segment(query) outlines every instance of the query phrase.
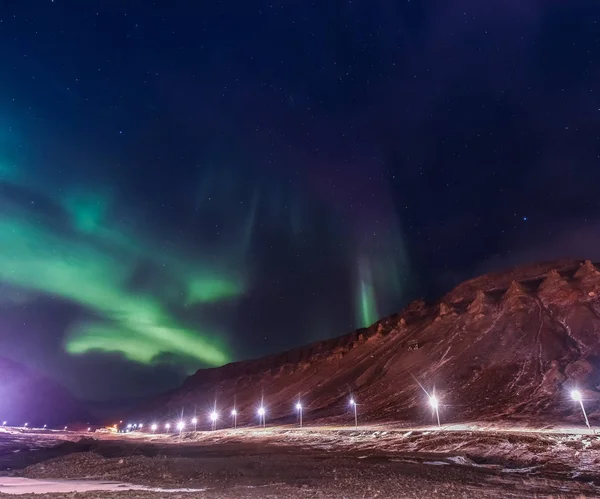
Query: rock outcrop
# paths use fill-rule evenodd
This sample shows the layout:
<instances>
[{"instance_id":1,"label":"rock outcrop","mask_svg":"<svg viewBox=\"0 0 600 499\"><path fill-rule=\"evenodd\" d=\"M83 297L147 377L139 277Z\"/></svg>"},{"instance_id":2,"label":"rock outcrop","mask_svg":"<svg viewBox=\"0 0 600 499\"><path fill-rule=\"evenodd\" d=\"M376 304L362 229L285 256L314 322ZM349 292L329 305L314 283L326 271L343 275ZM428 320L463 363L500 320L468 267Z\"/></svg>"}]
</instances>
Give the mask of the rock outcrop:
<instances>
[{"instance_id":1,"label":"rock outcrop","mask_svg":"<svg viewBox=\"0 0 600 499\"><path fill-rule=\"evenodd\" d=\"M411 424L432 422L425 391L435 391L441 402L441 417L446 422L510 419L533 424L544 422L580 422L580 414L570 397L570 390L576 387L582 392L592 422L600 415L600 270L591 262L563 261L535 265L485 275L462 283L436 303L429 306L422 301L413 302L402 312L346 336L317 343L277 355L200 371L186 380L182 387L154 402L142 416L149 419L173 417L211 409L216 405L227 412L235 405L239 412L239 424L254 423L257 404L263 399L271 421L292 422L295 416L293 405L300 395L305 406L304 421L340 422L352 419L347 405L351 393L359 405L360 419L364 421L395 421Z\"/></svg>"}]
</instances>

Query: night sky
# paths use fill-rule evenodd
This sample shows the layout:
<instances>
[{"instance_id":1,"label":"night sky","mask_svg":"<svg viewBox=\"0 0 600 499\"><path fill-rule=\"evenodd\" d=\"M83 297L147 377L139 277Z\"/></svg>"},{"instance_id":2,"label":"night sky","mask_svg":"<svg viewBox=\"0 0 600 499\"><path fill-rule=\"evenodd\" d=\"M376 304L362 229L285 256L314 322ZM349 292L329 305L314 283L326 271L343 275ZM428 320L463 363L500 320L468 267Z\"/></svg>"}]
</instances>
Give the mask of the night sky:
<instances>
[{"instance_id":1,"label":"night sky","mask_svg":"<svg viewBox=\"0 0 600 499\"><path fill-rule=\"evenodd\" d=\"M462 280L492 269L557 257L600 258L600 6L597 1L507 0L198 1L168 0L3 0L0 4L0 354L51 375L82 398L98 400L151 395L175 386L196 369L263 355L350 332L398 310L415 298L435 299Z\"/></svg>"}]
</instances>

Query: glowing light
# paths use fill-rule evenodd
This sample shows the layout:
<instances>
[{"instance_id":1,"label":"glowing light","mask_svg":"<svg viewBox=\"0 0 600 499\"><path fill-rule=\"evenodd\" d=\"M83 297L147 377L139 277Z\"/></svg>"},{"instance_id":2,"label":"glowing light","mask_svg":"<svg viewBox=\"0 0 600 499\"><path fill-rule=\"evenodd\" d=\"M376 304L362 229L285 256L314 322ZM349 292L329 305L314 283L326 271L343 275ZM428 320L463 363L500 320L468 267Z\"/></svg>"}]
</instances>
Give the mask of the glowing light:
<instances>
[{"instance_id":1,"label":"glowing light","mask_svg":"<svg viewBox=\"0 0 600 499\"><path fill-rule=\"evenodd\" d=\"M151 428L152 432L155 432L157 429L157 424L152 424Z\"/></svg>"},{"instance_id":2,"label":"glowing light","mask_svg":"<svg viewBox=\"0 0 600 499\"><path fill-rule=\"evenodd\" d=\"M47 426L45 423L43 426L44 429L48 427Z\"/></svg>"},{"instance_id":3,"label":"glowing light","mask_svg":"<svg viewBox=\"0 0 600 499\"><path fill-rule=\"evenodd\" d=\"M197 419L195 416L193 419L192 417L191 423L195 425L197 424Z\"/></svg>"},{"instance_id":4,"label":"glowing light","mask_svg":"<svg viewBox=\"0 0 600 499\"><path fill-rule=\"evenodd\" d=\"M67 426L65 426L64 429L65 432L67 430Z\"/></svg>"},{"instance_id":5,"label":"glowing light","mask_svg":"<svg viewBox=\"0 0 600 499\"><path fill-rule=\"evenodd\" d=\"M25 424L24 422L24 427L27 427L28 425L27 421Z\"/></svg>"},{"instance_id":6,"label":"glowing light","mask_svg":"<svg viewBox=\"0 0 600 499\"><path fill-rule=\"evenodd\" d=\"M89 433L91 430L91 429L89 426L87 430Z\"/></svg>"},{"instance_id":7,"label":"glowing light","mask_svg":"<svg viewBox=\"0 0 600 499\"><path fill-rule=\"evenodd\" d=\"M258 411L258 415L262 417L265 415L265 408L261 406L262 407L259 407Z\"/></svg>"},{"instance_id":8,"label":"glowing light","mask_svg":"<svg viewBox=\"0 0 600 499\"><path fill-rule=\"evenodd\" d=\"M441 427L439 413L439 401L435 394L435 393L429 396L429 403L432 409L435 411L437 419L437 423L438 427Z\"/></svg>"},{"instance_id":9,"label":"glowing light","mask_svg":"<svg viewBox=\"0 0 600 499\"><path fill-rule=\"evenodd\" d=\"M587 416L583 402L582 393L578 390L572 390L571 393L571 397L574 401L578 402L581 408L582 412L584 416L585 422L587 426L591 433L596 433L592 429Z\"/></svg>"},{"instance_id":10,"label":"glowing light","mask_svg":"<svg viewBox=\"0 0 600 499\"><path fill-rule=\"evenodd\" d=\"M357 404L354 398L350 398L350 405L353 409L355 425L356 428L358 426L357 417Z\"/></svg>"},{"instance_id":11,"label":"glowing light","mask_svg":"<svg viewBox=\"0 0 600 499\"><path fill-rule=\"evenodd\" d=\"M166 423L165 427L168 431L170 429L171 425L168 423Z\"/></svg>"},{"instance_id":12,"label":"glowing light","mask_svg":"<svg viewBox=\"0 0 600 499\"><path fill-rule=\"evenodd\" d=\"M210 415L210 418L213 423L217 421L218 419L218 413L216 411L212 411Z\"/></svg>"},{"instance_id":13,"label":"glowing light","mask_svg":"<svg viewBox=\"0 0 600 499\"><path fill-rule=\"evenodd\" d=\"M7 421L3 421L2 426L6 426L7 425Z\"/></svg>"},{"instance_id":14,"label":"glowing light","mask_svg":"<svg viewBox=\"0 0 600 499\"><path fill-rule=\"evenodd\" d=\"M232 417L233 416L236 416L237 414L237 412L234 408L231 412Z\"/></svg>"},{"instance_id":15,"label":"glowing light","mask_svg":"<svg viewBox=\"0 0 600 499\"><path fill-rule=\"evenodd\" d=\"M131 429L132 428L132 424L128 424L127 427L127 429Z\"/></svg>"},{"instance_id":16,"label":"glowing light","mask_svg":"<svg viewBox=\"0 0 600 499\"><path fill-rule=\"evenodd\" d=\"M302 404L298 400L295 407L299 414L299 426L302 427L303 425L303 413L302 408L303 410Z\"/></svg>"},{"instance_id":17,"label":"glowing light","mask_svg":"<svg viewBox=\"0 0 600 499\"><path fill-rule=\"evenodd\" d=\"M144 428L143 427L143 423L140 423L139 426L140 429Z\"/></svg>"},{"instance_id":18,"label":"glowing light","mask_svg":"<svg viewBox=\"0 0 600 499\"><path fill-rule=\"evenodd\" d=\"M186 424L182 421L181 421L177 424L177 428L181 431L184 429L185 425Z\"/></svg>"}]
</instances>

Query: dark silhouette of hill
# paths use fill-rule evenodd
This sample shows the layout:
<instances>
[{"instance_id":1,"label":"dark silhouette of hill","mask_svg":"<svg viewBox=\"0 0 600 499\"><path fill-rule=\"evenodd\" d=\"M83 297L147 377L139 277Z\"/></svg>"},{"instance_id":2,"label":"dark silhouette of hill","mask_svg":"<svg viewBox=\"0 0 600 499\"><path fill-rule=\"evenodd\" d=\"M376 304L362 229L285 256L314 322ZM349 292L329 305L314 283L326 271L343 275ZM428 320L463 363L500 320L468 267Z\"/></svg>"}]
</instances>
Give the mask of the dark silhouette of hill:
<instances>
[{"instance_id":1,"label":"dark silhouette of hill","mask_svg":"<svg viewBox=\"0 0 600 499\"><path fill-rule=\"evenodd\" d=\"M148 419L178 418L182 411L188 418L196 411L204 428L209 424L205 415L216 405L226 419L235 402L241 424L257 421L256 410L263 396L268 420L286 422L295 420L294 404L301 395L305 422L351 422L352 416L348 404L350 393L358 403L359 418L363 421L400 421L410 423L430 423L432 415L424 389L438 394L442 421L500 420L510 419L533 424L544 422L581 422L580 408L570 399L570 390L576 387L581 390L592 421L600 414L600 270L589 261L561 261L534 265L484 275L462 283L433 305L416 300L400 313L383 319L369 327L335 339L320 342L280 354L199 371L187 379L180 388L153 401L139 416Z\"/></svg>"},{"instance_id":2,"label":"dark silhouette of hill","mask_svg":"<svg viewBox=\"0 0 600 499\"><path fill-rule=\"evenodd\" d=\"M90 420L90 416L82 404L78 401L64 388L54 381L22 365L4 358L0 358L0 424L6 420L9 425L20 426L27 422L29 426L42 427L45 423L49 427L60 427L73 423L80 422L85 423Z\"/></svg>"}]
</instances>

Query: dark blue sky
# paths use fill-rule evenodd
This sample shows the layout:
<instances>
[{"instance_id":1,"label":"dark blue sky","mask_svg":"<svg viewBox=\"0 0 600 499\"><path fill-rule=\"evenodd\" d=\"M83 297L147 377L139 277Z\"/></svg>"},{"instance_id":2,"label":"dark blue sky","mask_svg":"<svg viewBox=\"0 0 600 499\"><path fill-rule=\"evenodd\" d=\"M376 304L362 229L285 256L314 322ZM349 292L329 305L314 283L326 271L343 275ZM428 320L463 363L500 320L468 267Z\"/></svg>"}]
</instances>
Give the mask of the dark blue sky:
<instances>
[{"instance_id":1,"label":"dark blue sky","mask_svg":"<svg viewBox=\"0 0 600 499\"><path fill-rule=\"evenodd\" d=\"M564 257L600 258L600 39L600 7L589 1L447 1L243 2L8 0L0 5L0 261L0 348L2 354L51 374L82 397L105 398L154 393L175 385L198 367L262 355L351 331L422 296L434 300L458 282L484 271L537 260Z\"/></svg>"}]
</instances>

